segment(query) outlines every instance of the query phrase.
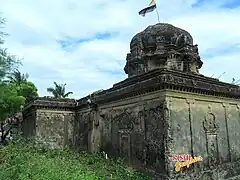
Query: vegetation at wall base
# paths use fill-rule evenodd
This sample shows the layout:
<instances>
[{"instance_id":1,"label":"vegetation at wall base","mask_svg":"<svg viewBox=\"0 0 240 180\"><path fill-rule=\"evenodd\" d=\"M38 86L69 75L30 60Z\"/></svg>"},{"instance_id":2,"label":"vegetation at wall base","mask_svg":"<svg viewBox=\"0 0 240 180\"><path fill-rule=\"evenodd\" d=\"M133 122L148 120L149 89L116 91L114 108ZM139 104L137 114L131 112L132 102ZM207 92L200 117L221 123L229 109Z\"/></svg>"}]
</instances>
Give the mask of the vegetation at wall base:
<instances>
[{"instance_id":1,"label":"vegetation at wall base","mask_svg":"<svg viewBox=\"0 0 240 180\"><path fill-rule=\"evenodd\" d=\"M36 148L32 143L21 142L14 142L6 146L0 148L0 179L3 180L105 180L109 179L120 180L146 180L150 179L150 178L142 174L135 172L131 170L120 161L116 161L111 159L105 159L100 155L93 155L83 152L78 153L67 149L64 150L56 149Z\"/></svg>"}]
</instances>

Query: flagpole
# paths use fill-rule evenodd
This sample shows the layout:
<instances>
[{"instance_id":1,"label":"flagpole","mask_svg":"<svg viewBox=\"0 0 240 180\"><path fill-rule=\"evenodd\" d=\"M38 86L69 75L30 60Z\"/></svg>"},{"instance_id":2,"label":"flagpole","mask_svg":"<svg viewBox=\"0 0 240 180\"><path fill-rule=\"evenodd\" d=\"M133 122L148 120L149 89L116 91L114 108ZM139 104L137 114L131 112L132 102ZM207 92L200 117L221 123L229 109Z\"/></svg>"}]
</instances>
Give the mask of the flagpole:
<instances>
[{"instance_id":1,"label":"flagpole","mask_svg":"<svg viewBox=\"0 0 240 180\"><path fill-rule=\"evenodd\" d=\"M156 13L157 13L158 22L160 23L160 20L159 20L159 12L158 12L158 7L157 4L156 4ZM156 3L156 2L155 2Z\"/></svg>"},{"instance_id":2,"label":"flagpole","mask_svg":"<svg viewBox=\"0 0 240 180\"><path fill-rule=\"evenodd\" d=\"M159 24L160 23L158 10L156 7L157 16Z\"/></svg>"}]
</instances>

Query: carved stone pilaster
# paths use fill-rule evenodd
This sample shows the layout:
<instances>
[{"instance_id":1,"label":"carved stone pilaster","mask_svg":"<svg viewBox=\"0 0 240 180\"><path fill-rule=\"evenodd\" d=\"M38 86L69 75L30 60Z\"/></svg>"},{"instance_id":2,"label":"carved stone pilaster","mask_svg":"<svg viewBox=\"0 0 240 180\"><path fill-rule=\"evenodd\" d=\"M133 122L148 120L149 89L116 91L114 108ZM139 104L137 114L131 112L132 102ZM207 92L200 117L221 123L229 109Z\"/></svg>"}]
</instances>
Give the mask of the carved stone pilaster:
<instances>
[{"instance_id":1,"label":"carved stone pilaster","mask_svg":"<svg viewBox=\"0 0 240 180\"><path fill-rule=\"evenodd\" d=\"M238 110L239 118L239 122L240 120L240 105L237 104L236 106Z\"/></svg>"},{"instance_id":2,"label":"carved stone pilaster","mask_svg":"<svg viewBox=\"0 0 240 180\"><path fill-rule=\"evenodd\" d=\"M164 140L165 156L165 160L166 172L167 176L172 177L174 173L174 166L175 166L172 161L171 158L174 151L173 143L173 139L171 131L172 126L171 117L172 103L172 99L171 97L167 97L163 105L164 113L164 119L165 135Z\"/></svg>"},{"instance_id":3,"label":"carved stone pilaster","mask_svg":"<svg viewBox=\"0 0 240 180\"><path fill-rule=\"evenodd\" d=\"M130 138L131 138L130 132L127 130L119 130L119 138L120 152L120 156L125 158L129 161L127 162L130 162L131 156L131 142Z\"/></svg>"},{"instance_id":4,"label":"carved stone pilaster","mask_svg":"<svg viewBox=\"0 0 240 180\"><path fill-rule=\"evenodd\" d=\"M188 110L189 120L190 128L189 126L190 130L191 145L191 155L194 156L193 145L193 134L192 119L193 119L192 110L194 109L195 101L194 99L186 99L186 101L188 105Z\"/></svg>"},{"instance_id":5,"label":"carved stone pilaster","mask_svg":"<svg viewBox=\"0 0 240 180\"><path fill-rule=\"evenodd\" d=\"M210 168L214 167L219 164L219 158L218 141L218 128L219 128L217 124L216 123L216 118L214 114L212 113L210 108L209 107L209 111L206 115L203 122L203 128L205 132L206 136L206 147L208 155L208 164Z\"/></svg>"},{"instance_id":6,"label":"carved stone pilaster","mask_svg":"<svg viewBox=\"0 0 240 180\"><path fill-rule=\"evenodd\" d=\"M231 148L230 150L231 146L230 148L229 132L228 124L229 120L229 115L228 117L229 113L228 110L229 112L229 104L223 103L222 102L223 109L224 107L225 120L225 124L227 137L228 149L228 158L231 163Z\"/></svg>"}]
</instances>

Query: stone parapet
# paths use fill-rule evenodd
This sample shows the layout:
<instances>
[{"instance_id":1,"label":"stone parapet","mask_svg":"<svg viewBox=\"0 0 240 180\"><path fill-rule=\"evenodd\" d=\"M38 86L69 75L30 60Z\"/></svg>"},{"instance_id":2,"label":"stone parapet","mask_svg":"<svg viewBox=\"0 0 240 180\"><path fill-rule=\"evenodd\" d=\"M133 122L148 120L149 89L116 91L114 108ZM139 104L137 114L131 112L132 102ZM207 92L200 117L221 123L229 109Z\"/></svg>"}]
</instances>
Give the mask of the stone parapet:
<instances>
[{"instance_id":1,"label":"stone parapet","mask_svg":"<svg viewBox=\"0 0 240 180\"><path fill-rule=\"evenodd\" d=\"M137 76L132 77L114 85L113 87L100 93L95 95L95 102L100 104L106 102L118 100L136 96L142 94L155 91L162 89L170 89L180 91L187 92L217 96L240 99L240 86L234 85L228 83L222 82L216 79L207 77L202 75L195 74L191 74L177 71L162 69L156 69L144 74ZM81 99L81 102L84 102L84 99Z\"/></svg>"},{"instance_id":2,"label":"stone parapet","mask_svg":"<svg viewBox=\"0 0 240 180\"><path fill-rule=\"evenodd\" d=\"M77 103L75 99L62 98L44 97L37 97L36 99L30 102L24 107L23 112L29 109L30 108L34 108L32 107L39 108L62 108L73 109L75 108Z\"/></svg>"}]
</instances>

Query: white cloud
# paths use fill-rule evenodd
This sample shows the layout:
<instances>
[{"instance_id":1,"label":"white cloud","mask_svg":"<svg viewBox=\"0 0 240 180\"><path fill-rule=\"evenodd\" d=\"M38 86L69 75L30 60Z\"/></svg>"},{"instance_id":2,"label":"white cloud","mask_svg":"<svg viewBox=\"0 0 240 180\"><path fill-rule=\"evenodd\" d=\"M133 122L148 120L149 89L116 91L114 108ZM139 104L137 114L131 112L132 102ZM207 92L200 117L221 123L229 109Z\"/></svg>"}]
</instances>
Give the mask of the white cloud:
<instances>
[{"instance_id":1,"label":"white cloud","mask_svg":"<svg viewBox=\"0 0 240 180\"><path fill-rule=\"evenodd\" d=\"M138 15L138 11L147 5L149 0L144 1L132 0L90 0L86 1L68 0L37 1L29 0L14 1L8 0L2 0L0 10L8 20L6 30L11 36L7 37L6 44L10 52L24 58L23 63L23 70L29 72L31 78L38 87L41 95L46 95L46 88L52 85L54 80L60 83L67 83L68 90L74 91L76 97L80 97L88 94L98 89L109 88L115 83L126 78L123 70L125 62L125 57L129 50L129 43L133 35L144 29L149 25L157 23L157 17L155 12L149 14L144 18ZM201 72L210 75L214 74L217 76L226 71L227 73L223 76L223 80L229 81L232 77L239 78L238 68L240 53L230 52L223 54L219 54L215 53L240 42L240 27L238 17L240 17L240 8L230 9L224 9L219 7L228 1L225 0L221 1L206 1L203 6L196 8L191 7L197 0L163 0L157 1L159 6L160 20L164 22L169 22L190 32L194 38L194 42L198 44L200 53L204 62L204 65ZM79 39L94 37L99 32L113 32L118 34L106 40L95 40L83 42L68 52L64 51L56 41L60 39L64 40L67 37ZM214 54L211 57L207 54L210 52Z\"/></svg>"},{"instance_id":2,"label":"white cloud","mask_svg":"<svg viewBox=\"0 0 240 180\"><path fill-rule=\"evenodd\" d=\"M202 71L203 74L208 76L212 76L214 73L214 77L216 77L216 78L225 72L225 74L219 79L223 81L228 81L228 82L232 80L232 78L239 79L240 79L239 72L239 64L240 66L239 60L240 56L240 52L236 53L233 53L220 56L215 56L206 60L205 63L205 65Z\"/></svg>"}]
</instances>

